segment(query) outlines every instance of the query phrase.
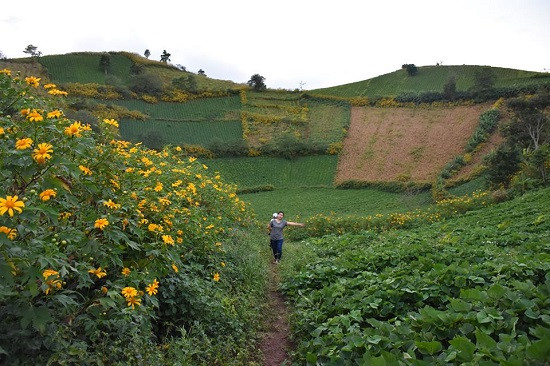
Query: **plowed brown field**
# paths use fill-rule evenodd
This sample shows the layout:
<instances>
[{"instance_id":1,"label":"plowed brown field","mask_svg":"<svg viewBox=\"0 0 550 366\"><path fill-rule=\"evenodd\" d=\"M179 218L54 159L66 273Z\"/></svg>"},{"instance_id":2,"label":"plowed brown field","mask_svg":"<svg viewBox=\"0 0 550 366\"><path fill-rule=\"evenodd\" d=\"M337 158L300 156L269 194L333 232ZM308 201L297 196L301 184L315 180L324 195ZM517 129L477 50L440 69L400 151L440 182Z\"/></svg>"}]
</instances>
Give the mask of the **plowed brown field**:
<instances>
[{"instance_id":1,"label":"plowed brown field","mask_svg":"<svg viewBox=\"0 0 550 366\"><path fill-rule=\"evenodd\" d=\"M373 182L386 182L407 179L414 182L426 182L433 181L446 163L463 154L467 142L478 125L480 114L489 109L491 105L481 105L433 108L428 109L412 108L388 108L356 107L352 109L350 126L339 161L335 183L339 183L350 180Z\"/></svg>"}]
</instances>

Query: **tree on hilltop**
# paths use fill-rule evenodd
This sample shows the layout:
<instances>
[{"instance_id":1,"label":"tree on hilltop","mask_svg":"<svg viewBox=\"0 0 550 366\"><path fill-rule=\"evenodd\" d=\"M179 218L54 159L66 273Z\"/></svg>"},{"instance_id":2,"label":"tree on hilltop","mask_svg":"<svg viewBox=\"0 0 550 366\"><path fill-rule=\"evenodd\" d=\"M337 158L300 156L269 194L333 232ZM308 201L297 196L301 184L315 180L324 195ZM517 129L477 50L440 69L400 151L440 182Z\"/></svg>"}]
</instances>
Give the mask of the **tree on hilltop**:
<instances>
[{"instance_id":1,"label":"tree on hilltop","mask_svg":"<svg viewBox=\"0 0 550 366\"><path fill-rule=\"evenodd\" d=\"M203 69L199 69L198 71L198 75L206 76L206 74L204 70Z\"/></svg>"},{"instance_id":2,"label":"tree on hilltop","mask_svg":"<svg viewBox=\"0 0 550 366\"><path fill-rule=\"evenodd\" d=\"M147 59L150 57L151 51L150 53L149 49L146 49L144 53L144 55Z\"/></svg>"},{"instance_id":3,"label":"tree on hilltop","mask_svg":"<svg viewBox=\"0 0 550 366\"><path fill-rule=\"evenodd\" d=\"M111 68L111 58L110 54L106 53L105 53L100 56L99 66L100 70L106 74L108 74Z\"/></svg>"},{"instance_id":4,"label":"tree on hilltop","mask_svg":"<svg viewBox=\"0 0 550 366\"><path fill-rule=\"evenodd\" d=\"M37 50L37 46L35 46L31 44L29 44L22 53L26 53L32 56L33 57L40 57L42 54L42 52Z\"/></svg>"},{"instance_id":5,"label":"tree on hilltop","mask_svg":"<svg viewBox=\"0 0 550 366\"><path fill-rule=\"evenodd\" d=\"M406 69L407 74L410 76L414 76L417 74L418 68L414 65L416 64L403 64L402 67L402 69Z\"/></svg>"},{"instance_id":6,"label":"tree on hilltop","mask_svg":"<svg viewBox=\"0 0 550 366\"><path fill-rule=\"evenodd\" d=\"M252 88L256 91L262 91L266 89L266 86L264 82L266 78L258 74L253 74L255 75L252 75L250 80L247 82L249 86L254 87Z\"/></svg>"},{"instance_id":7,"label":"tree on hilltop","mask_svg":"<svg viewBox=\"0 0 550 366\"><path fill-rule=\"evenodd\" d=\"M163 53L161 55L160 61L166 63L169 61L170 61L170 56L172 55L165 50L163 50Z\"/></svg>"}]
</instances>

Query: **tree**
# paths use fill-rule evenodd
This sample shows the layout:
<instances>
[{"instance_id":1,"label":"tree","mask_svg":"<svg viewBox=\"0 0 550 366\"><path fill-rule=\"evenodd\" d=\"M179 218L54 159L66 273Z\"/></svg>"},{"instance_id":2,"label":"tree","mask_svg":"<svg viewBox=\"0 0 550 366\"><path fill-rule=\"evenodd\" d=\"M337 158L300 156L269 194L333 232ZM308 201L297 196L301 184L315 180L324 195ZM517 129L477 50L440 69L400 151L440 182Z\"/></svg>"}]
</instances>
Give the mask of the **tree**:
<instances>
[{"instance_id":1,"label":"tree","mask_svg":"<svg viewBox=\"0 0 550 366\"><path fill-rule=\"evenodd\" d=\"M537 150L541 144L550 143L550 116L548 112L550 105L550 93L547 91L535 95L528 98L522 97L512 99L508 102L508 106L514 114L514 119L512 123L507 126L506 134L509 140L523 148L531 150Z\"/></svg>"},{"instance_id":2,"label":"tree","mask_svg":"<svg viewBox=\"0 0 550 366\"><path fill-rule=\"evenodd\" d=\"M4 60L7 59L7 56L2 53L4 52L0 51L0 60Z\"/></svg>"},{"instance_id":3,"label":"tree","mask_svg":"<svg viewBox=\"0 0 550 366\"><path fill-rule=\"evenodd\" d=\"M146 49L144 53L144 55L147 59L149 58L151 53L150 53L149 49Z\"/></svg>"},{"instance_id":4,"label":"tree","mask_svg":"<svg viewBox=\"0 0 550 366\"><path fill-rule=\"evenodd\" d=\"M162 81L159 76L155 74L143 73L134 76L131 80L130 85L130 89L136 93L141 94L147 94L157 96L161 96L163 89L163 85Z\"/></svg>"},{"instance_id":5,"label":"tree","mask_svg":"<svg viewBox=\"0 0 550 366\"><path fill-rule=\"evenodd\" d=\"M203 69L199 69L198 74L198 75L205 76L206 76L206 74L204 70Z\"/></svg>"},{"instance_id":6,"label":"tree","mask_svg":"<svg viewBox=\"0 0 550 366\"><path fill-rule=\"evenodd\" d=\"M176 88L194 93L197 91L197 83L195 78L194 75L190 74L173 80L172 83Z\"/></svg>"},{"instance_id":7,"label":"tree","mask_svg":"<svg viewBox=\"0 0 550 366\"><path fill-rule=\"evenodd\" d=\"M40 57L42 54L43 53L37 50L37 46L31 44L27 46L23 52L24 53L26 53L32 56L33 57Z\"/></svg>"},{"instance_id":8,"label":"tree","mask_svg":"<svg viewBox=\"0 0 550 366\"><path fill-rule=\"evenodd\" d=\"M446 99L451 101L455 99L456 95L456 81L454 76L451 76L448 80L444 86L443 93Z\"/></svg>"},{"instance_id":9,"label":"tree","mask_svg":"<svg viewBox=\"0 0 550 366\"><path fill-rule=\"evenodd\" d=\"M266 86L264 82L265 79L266 78L258 74L253 74L255 75L252 75L250 80L247 82L249 86L254 87L252 88L256 91L262 91L266 89Z\"/></svg>"},{"instance_id":10,"label":"tree","mask_svg":"<svg viewBox=\"0 0 550 366\"><path fill-rule=\"evenodd\" d=\"M402 69L406 69L407 74L410 76L414 76L416 75L418 70L416 66L413 64L403 64L402 67Z\"/></svg>"},{"instance_id":11,"label":"tree","mask_svg":"<svg viewBox=\"0 0 550 366\"><path fill-rule=\"evenodd\" d=\"M474 80L473 91L478 92L485 92L493 88L496 78L496 76L491 68L487 67L484 67L475 71L474 76Z\"/></svg>"},{"instance_id":12,"label":"tree","mask_svg":"<svg viewBox=\"0 0 550 366\"><path fill-rule=\"evenodd\" d=\"M160 61L166 63L170 61L170 56L172 55L165 50L163 50L163 53L161 55Z\"/></svg>"},{"instance_id":13,"label":"tree","mask_svg":"<svg viewBox=\"0 0 550 366\"><path fill-rule=\"evenodd\" d=\"M100 70L106 74L108 74L111 68L111 58L110 54L106 53L105 53L100 56L99 66Z\"/></svg>"}]
</instances>

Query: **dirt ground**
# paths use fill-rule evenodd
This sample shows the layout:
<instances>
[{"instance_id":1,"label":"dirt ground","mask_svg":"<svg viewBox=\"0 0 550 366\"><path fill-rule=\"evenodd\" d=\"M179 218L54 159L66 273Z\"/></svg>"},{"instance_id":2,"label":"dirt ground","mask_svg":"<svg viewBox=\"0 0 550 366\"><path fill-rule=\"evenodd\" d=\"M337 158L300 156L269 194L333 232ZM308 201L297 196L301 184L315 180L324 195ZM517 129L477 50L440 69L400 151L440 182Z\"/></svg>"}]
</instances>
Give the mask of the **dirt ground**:
<instances>
[{"instance_id":1,"label":"dirt ground","mask_svg":"<svg viewBox=\"0 0 550 366\"><path fill-rule=\"evenodd\" d=\"M335 182L339 183L350 180L365 181L383 181L408 180L416 182L428 182L434 180L445 164L463 153L467 142L478 125L479 115L491 106L484 104L481 105L423 109L419 108L390 108L352 107L350 128L340 157Z\"/></svg>"},{"instance_id":2,"label":"dirt ground","mask_svg":"<svg viewBox=\"0 0 550 366\"><path fill-rule=\"evenodd\" d=\"M266 330L262 338L260 348L264 356L264 366L275 366L286 365L289 359L287 352L293 347L289 337L289 328L288 309L285 303L282 295L278 290L279 279L278 270L278 265L272 264L270 269L269 302L269 314L266 314Z\"/></svg>"}]
</instances>

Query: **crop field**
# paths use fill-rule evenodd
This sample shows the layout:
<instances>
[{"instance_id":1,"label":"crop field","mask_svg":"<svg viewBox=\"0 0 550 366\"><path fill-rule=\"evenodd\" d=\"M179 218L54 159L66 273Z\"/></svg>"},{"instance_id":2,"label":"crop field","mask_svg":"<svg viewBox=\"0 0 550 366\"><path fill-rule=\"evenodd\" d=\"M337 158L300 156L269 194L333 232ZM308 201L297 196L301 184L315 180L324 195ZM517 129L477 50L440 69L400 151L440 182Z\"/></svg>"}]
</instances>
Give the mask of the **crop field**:
<instances>
[{"instance_id":1,"label":"crop field","mask_svg":"<svg viewBox=\"0 0 550 366\"><path fill-rule=\"evenodd\" d=\"M477 70L481 70L479 66L466 66L429 66L419 67L417 75L411 77L402 69L366 80L328 88L312 90L311 94L331 95L345 97L356 97L395 96L408 92L417 93L429 91L442 91L445 84L451 77L455 77L457 90L467 90L474 85L474 75ZM496 77L495 87L534 85L550 81L550 77L546 74L519 70L491 67Z\"/></svg>"},{"instance_id":2,"label":"crop field","mask_svg":"<svg viewBox=\"0 0 550 366\"><path fill-rule=\"evenodd\" d=\"M294 357L297 364L396 365L437 365L460 364L483 365L547 365L550 360L550 310L548 304L550 293L550 221L548 215L550 192L547 188L510 201L475 211L441 222L409 230L399 230L380 233L367 232L327 237L286 244L283 256L283 291L295 311L291 318L296 346Z\"/></svg>"},{"instance_id":3,"label":"crop field","mask_svg":"<svg viewBox=\"0 0 550 366\"><path fill-rule=\"evenodd\" d=\"M47 68L52 81L60 83L74 82L83 83L93 83L104 84L105 80L106 74L100 70L100 53L74 53L65 55L63 57L57 56L44 56L39 58L39 62ZM130 75L130 68L132 64L131 60L127 57L121 54L111 54L111 69L110 74L124 82L128 82Z\"/></svg>"},{"instance_id":4,"label":"crop field","mask_svg":"<svg viewBox=\"0 0 550 366\"><path fill-rule=\"evenodd\" d=\"M325 141L329 143L342 141L345 135L345 130L350 126L350 107L346 106L330 104L326 104L315 102L308 102L310 123L309 138L313 140L321 141Z\"/></svg>"},{"instance_id":5,"label":"crop field","mask_svg":"<svg viewBox=\"0 0 550 366\"><path fill-rule=\"evenodd\" d=\"M144 121L124 120L119 121L121 138L125 140L136 142L147 140L147 136L161 137L162 143L175 145L192 144L207 146L214 140L229 141L241 140L242 134L240 121L189 122L167 121L152 120Z\"/></svg>"},{"instance_id":6,"label":"crop field","mask_svg":"<svg viewBox=\"0 0 550 366\"><path fill-rule=\"evenodd\" d=\"M270 185L277 189L283 189L305 187L332 187L334 175L337 163L337 156L323 155L325 156L307 156L301 157L291 160L273 157L255 157L229 158L204 160L204 162L211 170L219 172L225 181L237 185L239 189L243 189L256 187Z\"/></svg>"},{"instance_id":7,"label":"crop field","mask_svg":"<svg viewBox=\"0 0 550 366\"><path fill-rule=\"evenodd\" d=\"M431 203L431 196L429 192L414 194L386 192L368 188L354 190L319 187L309 188L288 188L271 191L238 195L241 199L250 204L251 208L255 211L259 220L268 220L273 212L280 210L285 211L288 220L302 220L317 215L354 216L363 216L396 212L404 212L426 207Z\"/></svg>"},{"instance_id":8,"label":"crop field","mask_svg":"<svg viewBox=\"0 0 550 366\"><path fill-rule=\"evenodd\" d=\"M161 102L153 104L138 100L120 100L112 102L132 110L138 110L149 115L151 119L156 120L191 121L203 121L236 120L240 118L239 112L240 108L239 96L231 97L208 98L189 101L185 103L175 103Z\"/></svg>"}]
</instances>

